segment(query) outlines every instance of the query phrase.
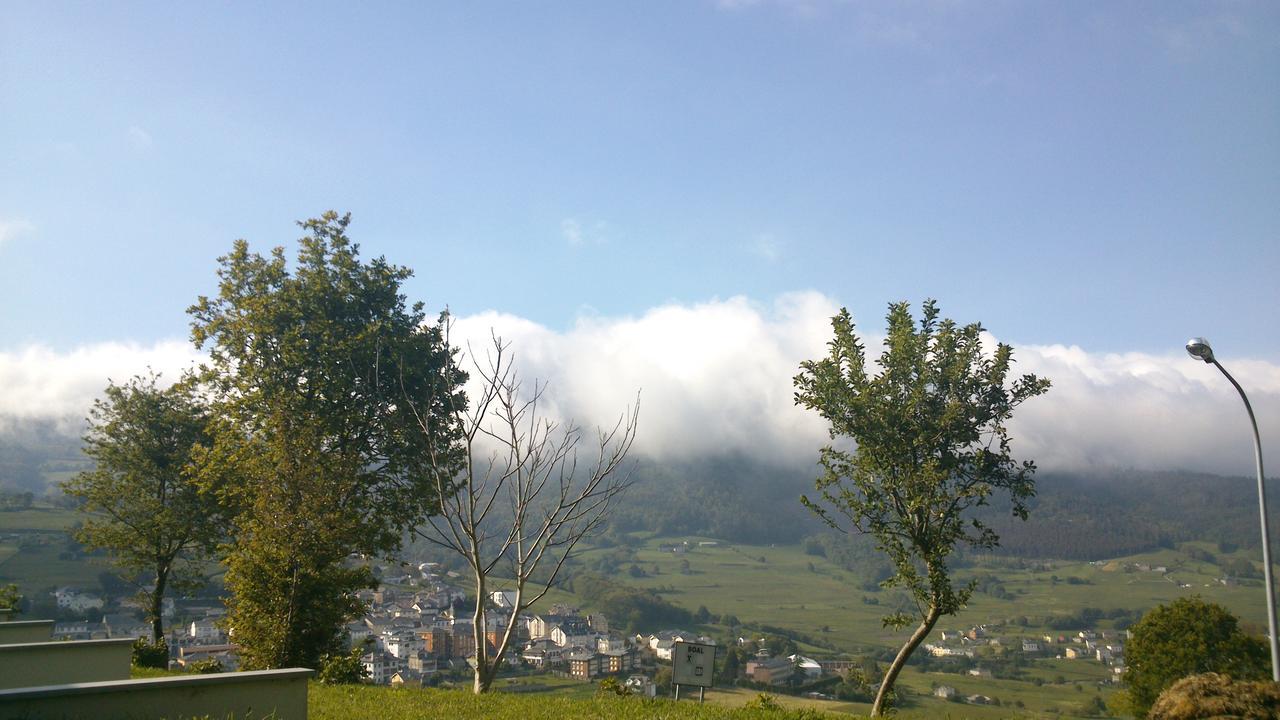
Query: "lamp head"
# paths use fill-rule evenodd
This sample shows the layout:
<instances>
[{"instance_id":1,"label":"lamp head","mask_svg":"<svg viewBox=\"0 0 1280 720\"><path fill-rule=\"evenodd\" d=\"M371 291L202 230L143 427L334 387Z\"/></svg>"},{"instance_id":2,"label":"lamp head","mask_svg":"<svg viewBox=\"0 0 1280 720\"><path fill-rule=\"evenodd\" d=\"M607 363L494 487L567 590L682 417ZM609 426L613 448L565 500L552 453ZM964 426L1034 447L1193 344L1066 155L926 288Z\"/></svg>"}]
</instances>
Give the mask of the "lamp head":
<instances>
[{"instance_id":1,"label":"lamp head","mask_svg":"<svg viewBox=\"0 0 1280 720\"><path fill-rule=\"evenodd\" d=\"M1192 357L1201 360L1206 363L1210 363L1214 362L1214 355L1211 347L1208 341L1203 338L1197 337L1189 340L1186 344L1186 350Z\"/></svg>"}]
</instances>

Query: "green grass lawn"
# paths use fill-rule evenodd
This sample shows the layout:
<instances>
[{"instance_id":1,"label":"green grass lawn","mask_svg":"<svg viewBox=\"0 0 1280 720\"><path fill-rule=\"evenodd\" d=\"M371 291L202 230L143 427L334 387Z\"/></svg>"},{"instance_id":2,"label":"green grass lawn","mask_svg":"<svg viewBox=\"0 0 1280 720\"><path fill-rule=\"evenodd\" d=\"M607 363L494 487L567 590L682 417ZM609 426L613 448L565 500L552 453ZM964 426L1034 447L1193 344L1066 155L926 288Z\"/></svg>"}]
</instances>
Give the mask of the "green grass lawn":
<instances>
[{"instance_id":1,"label":"green grass lawn","mask_svg":"<svg viewBox=\"0 0 1280 720\"><path fill-rule=\"evenodd\" d=\"M586 697L539 693L534 694L492 693L478 697L465 690L447 690L358 686L326 686L313 682L309 688L308 717L314 720L352 720L375 717L390 720L417 718L445 718L465 720L596 720L600 718L692 720L762 719L779 720L795 720L823 717L812 710L806 712L787 702L784 710L753 710L716 703L698 704L690 701L648 700L635 697L596 696L593 691ZM583 688L595 688L584 683Z\"/></svg>"},{"instance_id":2,"label":"green grass lawn","mask_svg":"<svg viewBox=\"0 0 1280 720\"><path fill-rule=\"evenodd\" d=\"M68 531L76 523L82 520L82 515L78 511L48 506L36 505L29 509L0 511L0 534L13 532L50 531Z\"/></svg>"}]
</instances>

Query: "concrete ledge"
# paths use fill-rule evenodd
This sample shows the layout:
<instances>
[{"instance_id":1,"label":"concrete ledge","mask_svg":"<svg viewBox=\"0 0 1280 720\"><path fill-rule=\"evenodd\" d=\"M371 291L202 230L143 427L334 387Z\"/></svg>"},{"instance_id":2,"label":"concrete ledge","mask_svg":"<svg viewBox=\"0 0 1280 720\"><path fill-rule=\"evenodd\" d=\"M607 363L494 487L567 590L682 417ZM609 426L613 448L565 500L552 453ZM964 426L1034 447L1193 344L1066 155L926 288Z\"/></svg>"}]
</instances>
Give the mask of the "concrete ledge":
<instances>
[{"instance_id":1,"label":"concrete ledge","mask_svg":"<svg viewBox=\"0 0 1280 720\"><path fill-rule=\"evenodd\" d=\"M126 680L130 678L132 645L132 639L100 640L0 644L0 689L20 688L68 683Z\"/></svg>"},{"instance_id":2,"label":"concrete ledge","mask_svg":"<svg viewBox=\"0 0 1280 720\"><path fill-rule=\"evenodd\" d=\"M29 620L27 621L10 621L0 622L0 644L30 643L51 641L55 621L49 620Z\"/></svg>"},{"instance_id":3,"label":"concrete ledge","mask_svg":"<svg viewBox=\"0 0 1280 720\"><path fill-rule=\"evenodd\" d=\"M226 718L232 716L239 720L272 716L278 720L305 720L307 713L307 679L314 673L309 668L286 669L101 682L89 682L0 690L0 717L30 720L67 720L73 718L180 718L195 717Z\"/></svg>"}]
</instances>

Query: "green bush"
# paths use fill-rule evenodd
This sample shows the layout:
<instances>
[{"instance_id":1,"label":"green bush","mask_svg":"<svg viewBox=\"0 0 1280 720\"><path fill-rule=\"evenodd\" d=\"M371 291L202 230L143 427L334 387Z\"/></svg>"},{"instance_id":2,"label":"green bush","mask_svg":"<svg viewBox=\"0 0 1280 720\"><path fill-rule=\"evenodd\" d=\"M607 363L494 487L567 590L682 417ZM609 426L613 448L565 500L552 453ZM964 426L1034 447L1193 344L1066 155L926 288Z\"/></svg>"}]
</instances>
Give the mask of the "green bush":
<instances>
[{"instance_id":1,"label":"green bush","mask_svg":"<svg viewBox=\"0 0 1280 720\"><path fill-rule=\"evenodd\" d=\"M361 661L364 646L357 646L348 653L325 655L322 659L321 668L318 677L320 682L331 685L350 684L359 684L367 677L367 673Z\"/></svg>"},{"instance_id":2,"label":"green bush","mask_svg":"<svg viewBox=\"0 0 1280 720\"><path fill-rule=\"evenodd\" d=\"M224 668L221 662L215 658L210 658L192 663L188 666L191 671L197 674L214 674L223 672Z\"/></svg>"},{"instance_id":3,"label":"green bush","mask_svg":"<svg viewBox=\"0 0 1280 720\"><path fill-rule=\"evenodd\" d=\"M154 643L144 638L137 638L132 646L132 663L139 667L148 668L167 669L169 662L169 649L167 643L163 640Z\"/></svg>"}]
</instances>

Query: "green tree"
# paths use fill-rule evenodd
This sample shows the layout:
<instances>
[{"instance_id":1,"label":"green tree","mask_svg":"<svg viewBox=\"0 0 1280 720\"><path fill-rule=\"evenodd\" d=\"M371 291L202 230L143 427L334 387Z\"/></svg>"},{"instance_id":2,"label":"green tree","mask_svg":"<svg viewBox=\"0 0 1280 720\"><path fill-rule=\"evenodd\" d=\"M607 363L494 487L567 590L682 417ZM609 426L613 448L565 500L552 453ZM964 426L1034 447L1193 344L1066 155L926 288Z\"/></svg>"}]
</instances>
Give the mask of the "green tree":
<instances>
[{"instance_id":1,"label":"green tree","mask_svg":"<svg viewBox=\"0 0 1280 720\"><path fill-rule=\"evenodd\" d=\"M818 499L801 498L805 505L834 528L843 529L841 517L858 532L869 533L893 564L895 574L882 584L905 588L916 603L917 614L898 613L883 620L893 628L919 623L890 665L876 695L872 715L880 715L899 672L942 615L953 615L966 604L973 587L952 585L947 562L958 543L988 549L998 544L997 534L965 511L986 504L997 489L1009 493L1014 514L1026 519L1026 500L1034 494L1034 463L1013 461L1006 425L1016 405L1049 389L1049 381L1027 374L1006 386L1013 350L1001 343L989 354L984 352L979 323L960 326L948 319L941 319L934 301L925 302L918 326L906 302L890 305L884 351L878 359L879 372L869 372L865 352L847 309L832 318L834 335L827 358L804 362L795 380L797 404L818 412L828 421L832 443L819 451L823 474L816 480Z\"/></svg>"},{"instance_id":2,"label":"green tree","mask_svg":"<svg viewBox=\"0 0 1280 720\"><path fill-rule=\"evenodd\" d=\"M1160 605L1146 613L1131 629L1133 635L1125 649L1127 667L1124 677L1127 687L1128 708L1136 717L1145 717L1162 691L1180 679L1191 675L1212 672L1228 675L1237 680L1269 680L1269 650L1263 640L1245 634L1239 629L1237 618L1223 607L1194 596L1179 599L1168 605Z\"/></svg>"},{"instance_id":3,"label":"green tree","mask_svg":"<svg viewBox=\"0 0 1280 720\"><path fill-rule=\"evenodd\" d=\"M201 298L190 309L193 342L211 356L201 375L215 401L217 420L202 479L233 512L235 536L226 560L227 625L234 633L245 667L317 666L323 656L342 651L341 625L363 613L354 591L377 585L366 563L347 563L350 554L385 555L399 547L403 534L437 510L452 486L438 484L433 469L455 476L460 453L445 408L466 407L460 388L467 376L456 369L439 325L426 322L421 303L408 307L399 286L412 272L379 258L365 263L346 234L349 218L331 212L300 224L308 234L299 240L296 267L291 271L279 246L267 258L251 252L243 239L220 261L218 296Z\"/></svg>"},{"instance_id":4,"label":"green tree","mask_svg":"<svg viewBox=\"0 0 1280 720\"><path fill-rule=\"evenodd\" d=\"M171 588L190 589L204 582L204 564L215 550L222 534L215 499L198 488L194 458L208 441L209 414L190 382L183 381L165 389L158 386L159 375L136 376L123 385L109 384L103 398L94 402L85 439L85 452L96 464L62 485L65 493L83 500L84 523L73 535L88 548L105 550L124 577L145 576L149 582L141 593L155 644L163 640L162 611L164 595Z\"/></svg>"},{"instance_id":5,"label":"green tree","mask_svg":"<svg viewBox=\"0 0 1280 720\"><path fill-rule=\"evenodd\" d=\"M8 584L6 585L0 585L0 609L12 610L17 613L22 597L16 584Z\"/></svg>"}]
</instances>

